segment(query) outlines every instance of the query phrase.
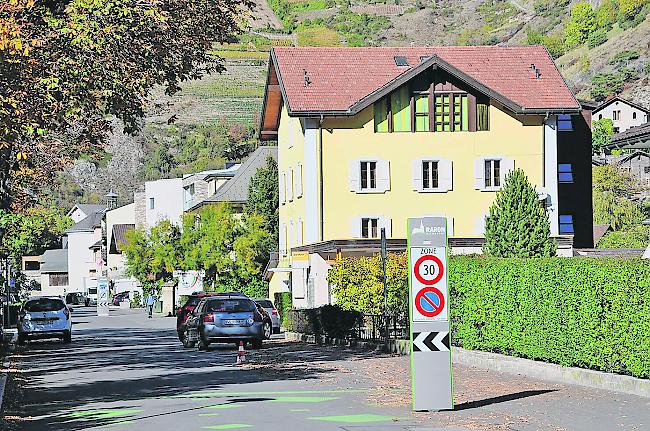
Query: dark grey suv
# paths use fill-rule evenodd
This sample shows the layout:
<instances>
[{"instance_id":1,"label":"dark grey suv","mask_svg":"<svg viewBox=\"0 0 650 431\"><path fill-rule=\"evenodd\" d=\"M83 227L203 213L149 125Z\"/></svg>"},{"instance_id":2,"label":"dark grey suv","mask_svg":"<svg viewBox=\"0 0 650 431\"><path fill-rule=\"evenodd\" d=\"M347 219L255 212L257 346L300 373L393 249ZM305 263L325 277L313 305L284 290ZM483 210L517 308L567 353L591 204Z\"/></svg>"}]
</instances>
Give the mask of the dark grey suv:
<instances>
[{"instance_id":1,"label":"dark grey suv","mask_svg":"<svg viewBox=\"0 0 650 431\"><path fill-rule=\"evenodd\" d=\"M272 324L269 315L249 298L239 295L220 295L202 298L194 310L187 319L184 340L184 347L194 347L197 343L200 350L206 350L210 343L222 342L239 344L240 341L252 343L253 348L260 348L264 339L269 338L272 330Z\"/></svg>"}]
</instances>

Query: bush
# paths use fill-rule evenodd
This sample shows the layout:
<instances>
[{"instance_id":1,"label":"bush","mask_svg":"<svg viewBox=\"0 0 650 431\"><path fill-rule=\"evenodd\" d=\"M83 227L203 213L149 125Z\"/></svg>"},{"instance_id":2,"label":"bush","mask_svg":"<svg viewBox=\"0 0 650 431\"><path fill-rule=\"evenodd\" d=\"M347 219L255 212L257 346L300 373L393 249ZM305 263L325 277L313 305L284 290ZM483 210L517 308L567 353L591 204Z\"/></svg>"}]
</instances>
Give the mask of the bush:
<instances>
[{"instance_id":1,"label":"bush","mask_svg":"<svg viewBox=\"0 0 650 431\"><path fill-rule=\"evenodd\" d=\"M602 237L598 243L598 248L646 248L650 243L650 226L636 225L623 230L608 232Z\"/></svg>"},{"instance_id":2,"label":"bush","mask_svg":"<svg viewBox=\"0 0 650 431\"><path fill-rule=\"evenodd\" d=\"M135 291L133 294L133 297L130 303L131 308L138 308L142 306L142 299L141 295L139 291Z\"/></svg>"},{"instance_id":3,"label":"bush","mask_svg":"<svg viewBox=\"0 0 650 431\"><path fill-rule=\"evenodd\" d=\"M321 307L313 309L294 309L289 311L289 321L288 327L293 331L317 336L318 338L325 336L332 338L347 338L351 336L352 331L361 321L361 313L349 310L344 310L337 305L325 305Z\"/></svg>"},{"instance_id":4,"label":"bush","mask_svg":"<svg viewBox=\"0 0 650 431\"><path fill-rule=\"evenodd\" d=\"M274 304L278 312L280 320L280 325L286 327L288 324L289 317L288 314L292 307L292 300L291 293L286 292L284 293L276 293L274 298Z\"/></svg>"},{"instance_id":5,"label":"bush","mask_svg":"<svg viewBox=\"0 0 650 431\"><path fill-rule=\"evenodd\" d=\"M650 379L650 265L640 259L560 258L523 259L513 258L505 259L453 257L449 264L450 296L450 314L454 333L453 344L470 349L488 351L559 364L630 375Z\"/></svg>"},{"instance_id":6,"label":"bush","mask_svg":"<svg viewBox=\"0 0 650 431\"><path fill-rule=\"evenodd\" d=\"M593 48L602 44L606 42L608 38L608 34L606 30L604 29L600 29L590 34L588 38L588 47Z\"/></svg>"},{"instance_id":7,"label":"bush","mask_svg":"<svg viewBox=\"0 0 650 431\"><path fill-rule=\"evenodd\" d=\"M619 74L607 73L600 73L592 77L591 84L591 95L595 100L600 101L604 100L607 96L620 93L623 89L624 85L623 77Z\"/></svg>"}]
</instances>

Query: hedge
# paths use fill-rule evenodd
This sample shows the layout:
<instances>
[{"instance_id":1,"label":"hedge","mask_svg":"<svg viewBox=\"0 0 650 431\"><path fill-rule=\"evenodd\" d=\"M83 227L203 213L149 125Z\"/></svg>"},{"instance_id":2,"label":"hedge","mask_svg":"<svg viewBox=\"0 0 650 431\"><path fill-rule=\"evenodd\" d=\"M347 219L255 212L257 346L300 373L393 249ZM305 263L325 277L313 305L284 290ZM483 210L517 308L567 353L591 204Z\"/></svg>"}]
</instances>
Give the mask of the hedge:
<instances>
[{"instance_id":1,"label":"hedge","mask_svg":"<svg viewBox=\"0 0 650 431\"><path fill-rule=\"evenodd\" d=\"M294 309L289 311L288 329L292 331L313 335L315 335L319 338L323 336L334 338L345 338L349 337L352 330L356 326L361 322L361 313L350 310L344 310L336 305L326 305L312 309Z\"/></svg>"},{"instance_id":2,"label":"hedge","mask_svg":"<svg viewBox=\"0 0 650 431\"><path fill-rule=\"evenodd\" d=\"M454 344L469 349L488 351L559 364L630 375L642 378L650 378L650 262L639 259L587 258L543 258L529 259L513 258L503 259L455 256L449 262L450 304Z\"/></svg>"}]
</instances>

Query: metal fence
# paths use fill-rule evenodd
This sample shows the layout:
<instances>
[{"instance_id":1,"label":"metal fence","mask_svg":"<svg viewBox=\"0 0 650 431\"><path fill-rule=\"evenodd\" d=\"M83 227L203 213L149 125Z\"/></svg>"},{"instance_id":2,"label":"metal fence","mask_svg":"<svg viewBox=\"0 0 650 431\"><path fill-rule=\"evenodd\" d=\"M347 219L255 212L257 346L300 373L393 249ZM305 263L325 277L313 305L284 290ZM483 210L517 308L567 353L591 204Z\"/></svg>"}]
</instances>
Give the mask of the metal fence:
<instances>
[{"instance_id":1,"label":"metal fence","mask_svg":"<svg viewBox=\"0 0 650 431\"><path fill-rule=\"evenodd\" d=\"M384 315L372 314L361 314L361 318L351 332L350 337L367 341L386 341L386 319ZM404 339L409 337L408 315L387 315L388 331L388 339Z\"/></svg>"}]
</instances>

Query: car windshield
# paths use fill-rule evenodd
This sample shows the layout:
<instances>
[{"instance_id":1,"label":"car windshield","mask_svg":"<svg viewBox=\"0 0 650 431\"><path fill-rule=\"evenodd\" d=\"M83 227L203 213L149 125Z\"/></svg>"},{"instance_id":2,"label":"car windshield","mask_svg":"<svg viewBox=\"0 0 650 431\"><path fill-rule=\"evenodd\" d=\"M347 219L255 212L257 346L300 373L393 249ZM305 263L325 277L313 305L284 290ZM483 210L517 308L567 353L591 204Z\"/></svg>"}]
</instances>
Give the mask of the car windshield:
<instances>
[{"instance_id":1,"label":"car windshield","mask_svg":"<svg viewBox=\"0 0 650 431\"><path fill-rule=\"evenodd\" d=\"M269 300L256 300L255 302L259 304L261 307L266 308L273 308L273 303Z\"/></svg>"},{"instance_id":2,"label":"car windshield","mask_svg":"<svg viewBox=\"0 0 650 431\"><path fill-rule=\"evenodd\" d=\"M190 306L196 306L199 302L201 299L200 297L196 296L191 296L184 305L185 307Z\"/></svg>"},{"instance_id":3,"label":"car windshield","mask_svg":"<svg viewBox=\"0 0 650 431\"><path fill-rule=\"evenodd\" d=\"M64 308L65 304L61 300L57 299L43 298L38 298L40 299L31 300L26 303L24 307L26 311L31 312L43 312L58 311Z\"/></svg>"},{"instance_id":4,"label":"car windshield","mask_svg":"<svg viewBox=\"0 0 650 431\"><path fill-rule=\"evenodd\" d=\"M97 294L97 288L89 288L89 294Z\"/></svg>"},{"instance_id":5,"label":"car windshield","mask_svg":"<svg viewBox=\"0 0 650 431\"><path fill-rule=\"evenodd\" d=\"M246 299L221 299L219 300L214 300L209 303L206 311L211 312L247 312L254 311L255 307L254 303L250 300Z\"/></svg>"}]
</instances>

